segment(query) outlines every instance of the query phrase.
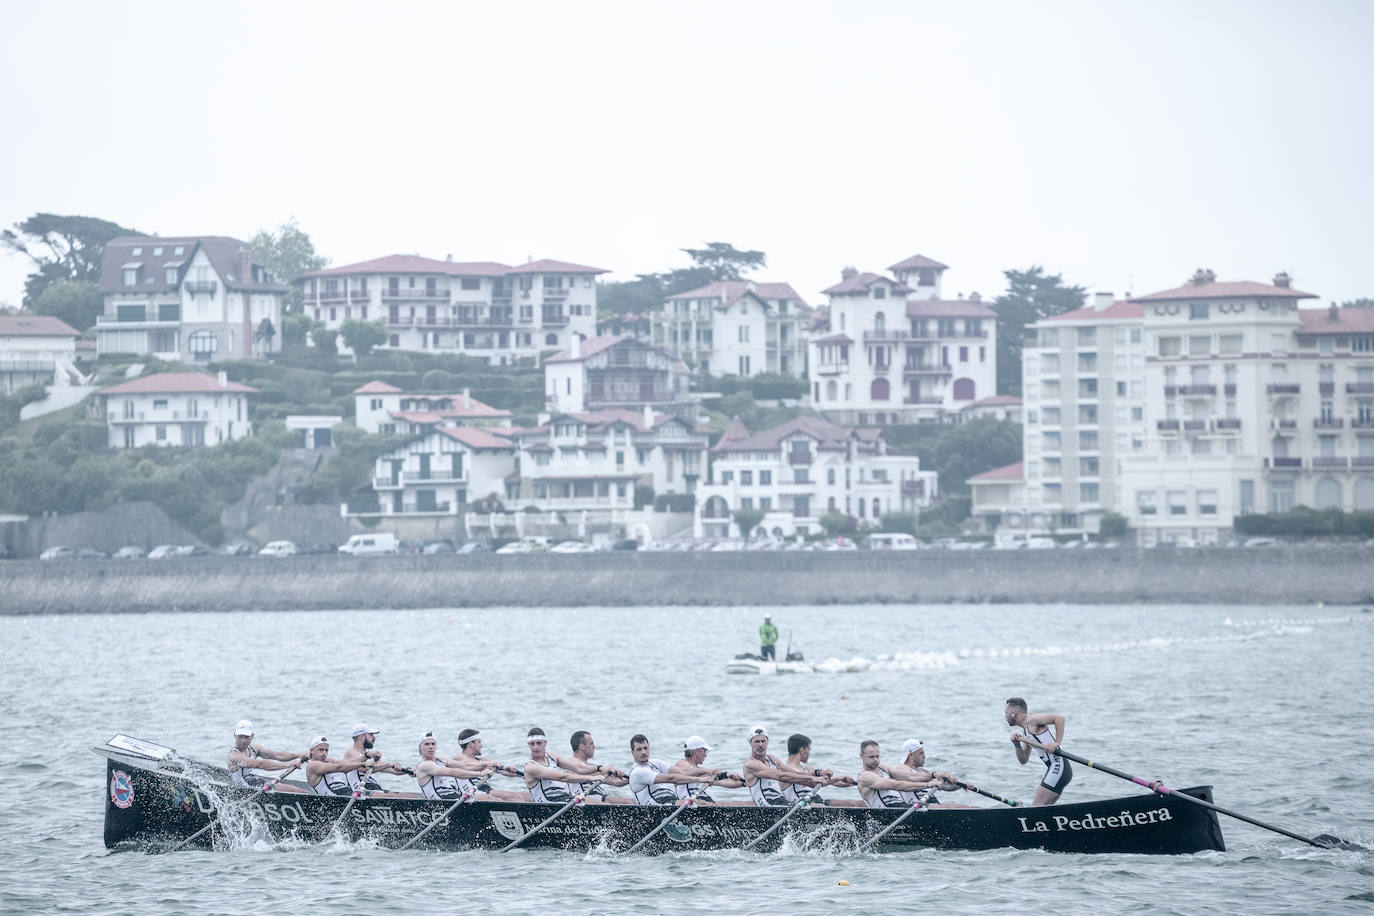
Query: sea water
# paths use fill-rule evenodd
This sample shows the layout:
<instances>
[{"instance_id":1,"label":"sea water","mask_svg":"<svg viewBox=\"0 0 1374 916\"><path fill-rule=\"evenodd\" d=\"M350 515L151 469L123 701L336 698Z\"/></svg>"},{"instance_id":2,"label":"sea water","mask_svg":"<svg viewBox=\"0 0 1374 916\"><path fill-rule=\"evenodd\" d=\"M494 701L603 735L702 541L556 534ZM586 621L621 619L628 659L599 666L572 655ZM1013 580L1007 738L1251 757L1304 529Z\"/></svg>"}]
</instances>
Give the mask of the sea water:
<instances>
[{"instance_id":1,"label":"sea water","mask_svg":"<svg viewBox=\"0 0 1374 916\"><path fill-rule=\"evenodd\" d=\"M1067 716L1066 748L1122 770L1177 786L1212 784L1219 804L1305 834L1330 833L1374 847L1374 716L1374 613L1359 608L994 606L881 606L753 608L509 609L0 617L0 787L0 911L137 914L300 910L395 914L421 912L1004 912L1370 912L1374 904L1374 853L1315 849L1225 818L1226 852L1174 857L1075 856L1008 850L842 856L824 845L792 843L776 854L721 852L618 858L605 851L397 852L351 843L276 846L249 835L214 852L110 853L101 844L106 761L88 751L118 731L173 746L186 756L223 764L237 719L253 719L262 746L293 751L323 733L339 754L358 720L379 727L378 750L413 765L419 734L434 729L442 752L456 752L459 730L480 727L490 756L523 762L527 728L539 724L559 751L577 728L593 732L600 762L626 767L631 734L647 734L656 756L675 760L685 736L702 735L712 747L707 763L737 769L748 754L748 730L762 723L780 755L791 732L813 739L813 763L856 773L860 740L876 739L891 762L906 737L925 740L929 764L1010 797L1029 800L1043 768L1017 764L1002 715L1009 695ZM723 666L734 653L751 650L764 612L820 671L775 677L727 676ZM1139 793L1134 785L1078 765L1066 801ZM393 788L414 788L401 777L382 777Z\"/></svg>"}]
</instances>

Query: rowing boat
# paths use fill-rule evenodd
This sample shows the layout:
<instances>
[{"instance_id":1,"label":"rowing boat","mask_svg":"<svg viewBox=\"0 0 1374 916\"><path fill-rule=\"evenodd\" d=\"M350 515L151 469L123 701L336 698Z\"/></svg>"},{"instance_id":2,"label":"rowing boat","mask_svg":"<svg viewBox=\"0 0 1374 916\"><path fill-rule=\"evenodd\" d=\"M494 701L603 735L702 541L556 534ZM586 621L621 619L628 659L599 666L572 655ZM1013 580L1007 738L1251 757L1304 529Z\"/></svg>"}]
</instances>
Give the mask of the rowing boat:
<instances>
[{"instance_id":1,"label":"rowing boat","mask_svg":"<svg viewBox=\"0 0 1374 916\"><path fill-rule=\"evenodd\" d=\"M186 759L157 745L127 738L92 750L107 759L104 841L108 848L168 849L204 830L186 848L217 848L232 836L315 842L338 836L349 841L368 840L382 847L399 848L438 822L413 848L444 849L503 848L520 839L522 849L625 849L652 833L670 810L653 806L579 805L536 833L533 829L557 812L560 805L476 800L453 809L449 802L419 798L360 798L338 824L349 798L248 790L231 785L226 769ZM1136 795L1043 808L940 808L920 810L885 835L873 849L886 852L927 848L958 849L1023 848L1075 853L1181 854L1225 849L1216 813L1172 796ZM647 854L675 851L740 848L782 819L788 809L702 805L686 810L639 849ZM907 809L834 808L815 806L796 812L786 826L753 848L767 853L792 838L854 849L893 824ZM1177 790L1210 801L1211 786ZM303 781L289 779L282 784L305 789Z\"/></svg>"}]
</instances>

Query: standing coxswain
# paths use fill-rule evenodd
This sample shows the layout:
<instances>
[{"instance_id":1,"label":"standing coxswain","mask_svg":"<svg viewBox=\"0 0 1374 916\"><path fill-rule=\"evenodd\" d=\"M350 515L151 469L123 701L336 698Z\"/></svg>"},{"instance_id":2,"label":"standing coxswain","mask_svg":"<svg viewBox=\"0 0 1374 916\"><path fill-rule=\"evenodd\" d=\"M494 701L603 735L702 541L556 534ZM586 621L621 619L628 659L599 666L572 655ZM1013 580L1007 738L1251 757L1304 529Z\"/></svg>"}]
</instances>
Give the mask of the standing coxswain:
<instances>
[{"instance_id":1,"label":"standing coxswain","mask_svg":"<svg viewBox=\"0 0 1374 916\"><path fill-rule=\"evenodd\" d=\"M588 774L563 769L564 759L549 753L547 749L547 738L542 728L534 727L528 731L527 739L530 755L523 768L525 784L535 802L562 804L574 800L574 791L580 791L581 779ZM597 772L605 771L606 767L597 767Z\"/></svg>"},{"instance_id":2,"label":"standing coxswain","mask_svg":"<svg viewBox=\"0 0 1374 916\"><path fill-rule=\"evenodd\" d=\"M345 763L356 763L360 765L345 771L352 792L366 792L374 795L382 791L382 786L369 776L374 772L398 775L414 775L414 771L395 763L382 761L380 752L374 749L376 737L380 731L361 722L352 731L353 743L342 758ZM387 797L404 797L388 793Z\"/></svg>"},{"instance_id":3,"label":"standing coxswain","mask_svg":"<svg viewBox=\"0 0 1374 916\"><path fill-rule=\"evenodd\" d=\"M311 791L316 795L331 796L351 796L354 791L345 774L364 765L361 761L347 762L341 760L335 761L328 757L329 745L327 738L321 736L313 739L309 749L309 758L305 766L306 780Z\"/></svg>"},{"instance_id":4,"label":"standing coxswain","mask_svg":"<svg viewBox=\"0 0 1374 916\"><path fill-rule=\"evenodd\" d=\"M778 769L825 778L829 785L837 787L852 787L857 784L853 777L836 775L831 769L810 766L811 738L800 733L789 736L787 745L788 757L778 764ZM822 798L815 789L799 783L787 783L782 790L784 799L789 803L794 803L804 798L810 803L848 807L864 807L862 800L833 800Z\"/></svg>"},{"instance_id":5,"label":"standing coxswain","mask_svg":"<svg viewBox=\"0 0 1374 916\"><path fill-rule=\"evenodd\" d=\"M676 784L675 789L679 799L693 798L696 802L704 804L718 804L707 792L708 786L718 786L726 788L740 788L744 786L742 777L722 770L706 768L704 764L707 754L711 749L699 735L687 737L683 744L683 758L676 761L669 767L670 771L692 777L696 780L688 784ZM752 803L731 801L718 803L730 805L744 805Z\"/></svg>"},{"instance_id":6,"label":"standing coxswain","mask_svg":"<svg viewBox=\"0 0 1374 916\"><path fill-rule=\"evenodd\" d=\"M783 785L792 783L815 788L827 784L827 778L781 768L777 759L768 753L769 737L765 727L759 725L751 730L749 741L751 756L745 760L742 772L743 780L750 793L753 804L758 807L791 805L783 793Z\"/></svg>"},{"instance_id":7,"label":"standing coxswain","mask_svg":"<svg viewBox=\"0 0 1374 916\"><path fill-rule=\"evenodd\" d=\"M446 760L449 765L479 763L492 765L497 773L514 777L521 775L515 767L504 765L482 754L483 743L479 730L469 728L464 730L459 734L460 756ZM458 779L458 787L461 792L473 794L476 800L522 801L527 802L532 800L531 793L524 791L494 789L479 779Z\"/></svg>"},{"instance_id":8,"label":"standing coxswain","mask_svg":"<svg viewBox=\"0 0 1374 916\"><path fill-rule=\"evenodd\" d=\"M253 742L254 727L251 721L244 719L236 723L234 747L228 752L227 767L232 783L242 788L254 789L263 787L269 780L268 771L290 770L300 765L306 756L268 749Z\"/></svg>"},{"instance_id":9,"label":"standing coxswain","mask_svg":"<svg viewBox=\"0 0 1374 916\"><path fill-rule=\"evenodd\" d=\"M1017 759L1022 764L1027 763L1032 749L1039 755L1046 768L1046 775L1037 788L1032 806L1054 805L1073 777L1069 760L1053 753L1062 743L1065 732L1065 716L1052 713L1028 714L1028 707L1024 698L1014 697L1006 701L1005 720L1009 726L1020 730L1012 732L1010 739L1014 746Z\"/></svg>"},{"instance_id":10,"label":"standing coxswain","mask_svg":"<svg viewBox=\"0 0 1374 916\"><path fill-rule=\"evenodd\" d=\"M421 759L414 770L422 795L427 798L455 801L464 794L459 785L459 779L469 780L485 778L495 770L495 765L475 763L471 765L460 765L461 758L451 761L441 761L436 757L437 739L432 732L426 732L419 739L418 747Z\"/></svg>"},{"instance_id":11,"label":"standing coxswain","mask_svg":"<svg viewBox=\"0 0 1374 916\"><path fill-rule=\"evenodd\" d=\"M863 768L858 777L859 792L866 806L870 808L907 808L919 803L917 793L932 784L926 780L895 776L891 771L881 763L879 743L870 739L862 742L860 746L860 760Z\"/></svg>"}]
</instances>

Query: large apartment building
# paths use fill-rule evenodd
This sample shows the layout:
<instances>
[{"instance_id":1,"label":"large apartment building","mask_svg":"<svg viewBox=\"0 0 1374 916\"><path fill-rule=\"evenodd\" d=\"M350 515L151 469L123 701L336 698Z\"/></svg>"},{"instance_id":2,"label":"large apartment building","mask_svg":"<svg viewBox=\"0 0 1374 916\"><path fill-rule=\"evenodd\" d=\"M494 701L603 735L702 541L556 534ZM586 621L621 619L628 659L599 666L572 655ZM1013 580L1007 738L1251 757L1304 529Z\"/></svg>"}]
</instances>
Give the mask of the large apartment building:
<instances>
[{"instance_id":1,"label":"large apartment building","mask_svg":"<svg viewBox=\"0 0 1374 916\"><path fill-rule=\"evenodd\" d=\"M306 315L335 330L347 319L382 323L388 335L385 347L402 350L448 352L483 358L495 366L535 358L545 350L566 348L574 335L594 336L596 323L596 278L603 269L553 260L537 260L515 267L492 262L459 262L408 255L392 255L372 260L308 273L299 279Z\"/></svg>"},{"instance_id":2,"label":"large apartment building","mask_svg":"<svg viewBox=\"0 0 1374 916\"><path fill-rule=\"evenodd\" d=\"M788 283L741 281L717 281L705 286L668 297L661 309L650 314L650 341L683 360L696 371L716 376L732 375L749 376L767 373L804 377L806 373L806 335L811 322L811 310Z\"/></svg>"},{"instance_id":3,"label":"large apartment building","mask_svg":"<svg viewBox=\"0 0 1374 916\"><path fill-rule=\"evenodd\" d=\"M909 423L938 420L996 393L996 313L974 294L970 299L942 300L941 293L945 265L919 254L889 267L894 277L845 268L840 282L824 291L829 301L826 329L811 338L809 363L813 405L834 422L859 425Z\"/></svg>"},{"instance_id":4,"label":"large apartment building","mask_svg":"<svg viewBox=\"0 0 1374 916\"><path fill-rule=\"evenodd\" d=\"M281 350L282 314L287 288L276 281L263 265L255 262L248 244L228 237L148 237L118 237L105 245L99 287L104 297L104 312L96 321L97 353L145 355L164 360L196 362L259 357Z\"/></svg>"}]
</instances>

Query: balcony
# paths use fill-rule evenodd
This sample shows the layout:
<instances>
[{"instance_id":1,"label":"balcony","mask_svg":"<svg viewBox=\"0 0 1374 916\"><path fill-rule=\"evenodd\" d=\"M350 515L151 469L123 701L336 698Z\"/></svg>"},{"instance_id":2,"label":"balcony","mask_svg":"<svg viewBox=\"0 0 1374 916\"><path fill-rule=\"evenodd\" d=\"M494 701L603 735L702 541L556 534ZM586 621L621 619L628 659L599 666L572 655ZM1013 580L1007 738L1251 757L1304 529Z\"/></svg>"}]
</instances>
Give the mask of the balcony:
<instances>
[{"instance_id":1,"label":"balcony","mask_svg":"<svg viewBox=\"0 0 1374 916\"><path fill-rule=\"evenodd\" d=\"M1349 394L1374 394L1374 382L1355 382L1346 384L1346 391Z\"/></svg>"},{"instance_id":2,"label":"balcony","mask_svg":"<svg viewBox=\"0 0 1374 916\"><path fill-rule=\"evenodd\" d=\"M943 404L943 399L939 397L923 396L908 396L903 399L903 405L932 405L937 406Z\"/></svg>"},{"instance_id":3,"label":"balcony","mask_svg":"<svg viewBox=\"0 0 1374 916\"><path fill-rule=\"evenodd\" d=\"M1374 417L1368 417L1366 418L1357 418L1352 420L1350 425L1352 429L1374 429Z\"/></svg>"},{"instance_id":4,"label":"balcony","mask_svg":"<svg viewBox=\"0 0 1374 916\"><path fill-rule=\"evenodd\" d=\"M1300 385L1296 383L1284 383L1280 384L1270 384L1265 387L1268 394L1277 396L1296 395L1300 393Z\"/></svg>"},{"instance_id":5,"label":"balcony","mask_svg":"<svg viewBox=\"0 0 1374 916\"><path fill-rule=\"evenodd\" d=\"M913 335L908 330L892 329L879 329L875 330L867 330L863 332L863 339L877 341L901 341L913 339Z\"/></svg>"},{"instance_id":6,"label":"balcony","mask_svg":"<svg viewBox=\"0 0 1374 916\"><path fill-rule=\"evenodd\" d=\"M174 329L180 326L180 318L155 319L120 320L117 316L97 316L97 329L105 330L166 329Z\"/></svg>"},{"instance_id":7,"label":"balcony","mask_svg":"<svg viewBox=\"0 0 1374 916\"><path fill-rule=\"evenodd\" d=\"M1216 429L1220 431L1235 431L1241 429L1241 420L1238 418L1224 418L1216 420L1215 425Z\"/></svg>"},{"instance_id":8,"label":"balcony","mask_svg":"<svg viewBox=\"0 0 1374 916\"><path fill-rule=\"evenodd\" d=\"M821 364L816 367L816 372L821 375L836 375L849 372L849 364L845 362L843 363L835 363Z\"/></svg>"},{"instance_id":9,"label":"balcony","mask_svg":"<svg viewBox=\"0 0 1374 916\"><path fill-rule=\"evenodd\" d=\"M394 480L390 477L375 477L373 480L373 490L398 490L403 488L403 484L399 476Z\"/></svg>"},{"instance_id":10,"label":"balcony","mask_svg":"<svg viewBox=\"0 0 1374 916\"><path fill-rule=\"evenodd\" d=\"M306 301L309 303L327 304L346 301L346 291L336 289L322 291L314 298ZM187 283L188 287L192 284Z\"/></svg>"},{"instance_id":11,"label":"balcony","mask_svg":"<svg viewBox=\"0 0 1374 916\"><path fill-rule=\"evenodd\" d=\"M1233 383L1228 383L1224 385L1224 394L1229 397L1237 395L1237 385Z\"/></svg>"},{"instance_id":12,"label":"balcony","mask_svg":"<svg viewBox=\"0 0 1374 916\"><path fill-rule=\"evenodd\" d=\"M1330 396L1334 394L1335 386L1334 382L1324 381L1319 383L1319 394L1322 396Z\"/></svg>"},{"instance_id":13,"label":"balcony","mask_svg":"<svg viewBox=\"0 0 1374 916\"><path fill-rule=\"evenodd\" d=\"M1265 459L1266 466L1271 466L1276 469L1300 469L1303 464L1302 458L1298 457L1275 457L1271 459Z\"/></svg>"},{"instance_id":14,"label":"balcony","mask_svg":"<svg viewBox=\"0 0 1374 916\"><path fill-rule=\"evenodd\" d=\"M183 285L187 292L194 296L200 294L204 294L212 296L217 292L218 286L217 281L188 281Z\"/></svg>"},{"instance_id":15,"label":"balcony","mask_svg":"<svg viewBox=\"0 0 1374 916\"><path fill-rule=\"evenodd\" d=\"M1178 386L1178 393L1183 396L1196 396L1215 395L1217 391L1216 385L1210 384L1194 384Z\"/></svg>"},{"instance_id":16,"label":"balcony","mask_svg":"<svg viewBox=\"0 0 1374 916\"><path fill-rule=\"evenodd\" d=\"M542 313L542 325L545 327L562 327L568 324L568 316L562 312L550 312L546 311Z\"/></svg>"},{"instance_id":17,"label":"balcony","mask_svg":"<svg viewBox=\"0 0 1374 916\"><path fill-rule=\"evenodd\" d=\"M449 301L449 290L403 289L388 287L382 290L381 296L384 301Z\"/></svg>"},{"instance_id":18,"label":"balcony","mask_svg":"<svg viewBox=\"0 0 1374 916\"><path fill-rule=\"evenodd\" d=\"M1351 459L1351 463L1353 467L1357 467L1374 468L1374 456L1356 456Z\"/></svg>"},{"instance_id":19,"label":"balcony","mask_svg":"<svg viewBox=\"0 0 1374 916\"><path fill-rule=\"evenodd\" d=\"M1312 467L1315 469L1319 468L1328 469L1343 469L1349 467L1349 460L1347 457L1325 456L1317 456L1312 459Z\"/></svg>"},{"instance_id":20,"label":"balcony","mask_svg":"<svg viewBox=\"0 0 1374 916\"><path fill-rule=\"evenodd\" d=\"M1295 431L1297 427L1297 421L1293 419L1276 419L1271 422L1271 428L1275 430L1284 431Z\"/></svg>"},{"instance_id":21,"label":"balcony","mask_svg":"<svg viewBox=\"0 0 1374 916\"><path fill-rule=\"evenodd\" d=\"M908 363L903 365L902 370L904 375L911 376L931 375L936 376L945 376L953 374L950 365L929 365Z\"/></svg>"},{"instance_id":22,"label":"balcony","mask_svg":"<svg viewBox=\"0 0 1374 916\"><path fill-rule=\"evenodd\" d=\"M1163 419L1156 422L1157 430L1161 432L1177 432L1181 426L1180 421L1176 419Z\"/></svg>"},{"instance_id":23,"label":"balcony","mask_svg":"<svg viewBox=\"0 0 1374 916\"><path fill-rule=\"evenodd\" d=\"M1344 427L1344 418L1315 418L1313 424L1315 429L1340 429Z\"/></svg>"},{"instance_id":24,"label":"balcony","mask_svg":"<svg viewBox=\"0 0 1374 916\"><path fill-rule=\"evenodd\" d=\"M1183 423L1183 429L1186 431L1205 431L1208 427L1208 420L1185 420Z\"/></svg>"},{"instance_id":25,"label":"balcony","mask_svg":"<svg viewBox=\"0 0 1374 916\"><path fill-rule=\"evenodd\" d=\"M792 466L808 466L812 464L813 460L812 453L808 450L800 451L793 451L788 453L788 463Z\"/></svg>"},{"instance_id":26,"label":"balcony","mask_svg":"<svg viewBox=\"0 0 1374 916\"><path fill-rule=\"evenodd\" d=\"M925 492L925 481L921 480L901 480L901 490L902 494L907 495L924 496Z\"/></svg>"},{"instance_id":27,"label":"balcony","mask_svg":"<svg viewBox=\"0 0 1374 916\"><path fill-rule=\"evenodd\" d=\"M543 299L546 301L560 301L564 300L568 297L570 290L563 288L545 288L543 291Z\"/></svg>"},{"instance_id":28,"label":"balcony","mask_svg":"<svg viewBox=\"0 0 1374 916\"><path fill-rule=\"evenodd\" d=\"M1177 395L1178 389L1178 385L1164 385L1164 394L1166 398L1173 398Z\"/></svg>"}]
</instances>

